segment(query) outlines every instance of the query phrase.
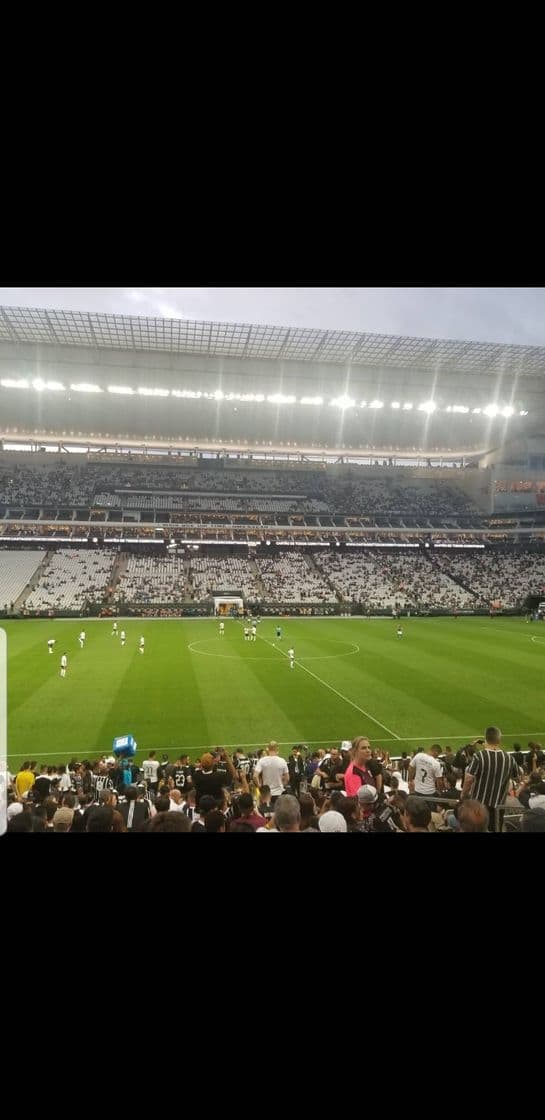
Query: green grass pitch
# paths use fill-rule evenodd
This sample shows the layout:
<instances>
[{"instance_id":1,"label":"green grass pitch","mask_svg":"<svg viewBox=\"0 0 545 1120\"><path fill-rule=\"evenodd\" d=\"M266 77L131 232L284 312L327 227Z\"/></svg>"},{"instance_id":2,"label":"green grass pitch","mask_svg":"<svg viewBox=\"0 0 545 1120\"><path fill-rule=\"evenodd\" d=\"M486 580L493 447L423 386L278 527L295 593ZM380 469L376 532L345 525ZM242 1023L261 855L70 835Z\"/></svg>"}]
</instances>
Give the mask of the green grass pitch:
<instances>
[{"instance_id":1,"label":"green grass pitch","mask_svg":"<svg viewBox=\"0 0 545 1120\"><path fill-rule=\"evenodd\" d=\"M494 722L503 730L506 744L545 736L543 701L545 666L545 626L520 619L448 618L403 620L404 637L399 639L391 619L282 619L283 640L275 646L275 620L265 619L258 628L258 640L246 643L240 623L226 619L224 638L220 638L218 620L126 621L126 647L111 635L111 620L84 620L87 638L84 650L79 647L80 620L3 622L8 638L8 765L13 772L25 758L54 763L111 752L113 736L131 732L137 740L140 760L153 748L174 758L182 748L194 758L210 745L241 746L250 751L276 738L286 755L295 742L326 746L363 733L393 754L435 741L456 748ZM68 654L67 678L60 678L60 656ZM286 652L293 644L297 662L291 671ZM145 655L137 652L140 634L146 637ZM46 640L56 638L53 656L48 654Z\"/></svg>"}]
</instances>

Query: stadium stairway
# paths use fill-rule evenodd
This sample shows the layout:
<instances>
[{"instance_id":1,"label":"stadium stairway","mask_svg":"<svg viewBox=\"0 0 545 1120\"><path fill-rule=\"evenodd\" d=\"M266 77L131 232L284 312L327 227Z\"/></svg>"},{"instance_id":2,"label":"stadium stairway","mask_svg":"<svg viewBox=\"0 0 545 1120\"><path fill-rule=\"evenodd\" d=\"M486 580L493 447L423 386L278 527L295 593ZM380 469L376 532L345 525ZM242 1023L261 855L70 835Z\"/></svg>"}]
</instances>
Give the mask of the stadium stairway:
<instances>
[{"instance_id":1,"label":"stadium stairway","mask_svg":"<svg viewBox=\"0 0 545 1120\"><path fill-rule=\"evenodd\" d=\"M263 599L267 599L267 594L266 592L260 576L260 572L255 561L250 558L249 563L250 568L254 576L259 593L259 597Z\"/></svg>"},{"instance_id":2,"label":"stadium stairway","mask_svg":"<svg viewBox=\"0 0 545 1120\"><path fill-rule=\"evenodd\" d=\"M124 552L120 552L116 557L113 567L109 583L110 594L107 597L108 601L113 602L116 589L122 575L127 571L128 565L128 554Z\"/></svg>"},{"instance_id":3,"label":"stadium stairway","mask_svg":"<svg viewBox=\"0 0 545 1120\"><path fill-rule=\"evenodd\" d=\"M19 596L14 602L14 613L18 613L23 606L26 599L37 586L54 552L50 550L45 552L42 560L29 581Z\"/></svg>"},{"instance_id":4,"label":"stadium stairway","mask_svg":"<svg viewBox=\"0 0 545 1120\"><path fill-rule=\"evenodd\" d=\"M320 567L312 554L305 554L306 563L310 569L318 572L322 580L333 592L336 600L339 602L343 601L341 593L340 593L326 573Z\"/></svg>"},{"instance_id":5,"label":"stadium stairway","mask_svg":"<svg viewBox=\"0 0 545 1120\"><path fill-rule=\"evenodd\" d=\"M440 569L443 574L448 576L449 580L463 589L473 596L477 601L479 597L478 594L471 586L471 585L459 577L449 571L445 573L444 569ZM438 567L435 563L433 556L428 553L426 553L428 560L433 566Z\"/></svg>"},{"instance_id":6,"label":"stadium stairway","mask_svg":"<svg viewBox=\"0 0 545 1120\"><path fill-rule=\"evenodd\" d=\"M184 599L193 600L195 591L192 576L190 559L185 558L183 564L184 588Z\"/></svg>"}]
</instances>

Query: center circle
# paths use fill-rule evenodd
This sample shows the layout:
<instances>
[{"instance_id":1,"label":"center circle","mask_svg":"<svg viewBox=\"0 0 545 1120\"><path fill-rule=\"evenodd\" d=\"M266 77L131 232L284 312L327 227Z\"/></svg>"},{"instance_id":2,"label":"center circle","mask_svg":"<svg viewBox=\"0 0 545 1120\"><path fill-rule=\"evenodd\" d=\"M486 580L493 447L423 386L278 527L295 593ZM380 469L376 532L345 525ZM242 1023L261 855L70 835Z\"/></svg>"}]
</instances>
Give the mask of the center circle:
<instances>
[{"instance_id":1,"label":"center circle","mask_svg":"<svg viewBox=\"0 0 545 1120\"><path fill-rule=\"evenodd\" d=\"M218 638L212 638L198 640L188 644L187 648L192 652L206 656L241 661L266 661L279 661L278 655L274 653L268 656L246 657L242 658L235 654L229 654L195 648L212 643L219 645L222 640ZM344 651L330 654L296 656L295 660L303 663L309 660L319 660L334 659L354 655L360 652L360 647L355 643L334 639L324 638L320 640L329 643L339 644L350 647ZM282 649L278 646L278 652L282 653Z\"/></svg>"}]
</instances>

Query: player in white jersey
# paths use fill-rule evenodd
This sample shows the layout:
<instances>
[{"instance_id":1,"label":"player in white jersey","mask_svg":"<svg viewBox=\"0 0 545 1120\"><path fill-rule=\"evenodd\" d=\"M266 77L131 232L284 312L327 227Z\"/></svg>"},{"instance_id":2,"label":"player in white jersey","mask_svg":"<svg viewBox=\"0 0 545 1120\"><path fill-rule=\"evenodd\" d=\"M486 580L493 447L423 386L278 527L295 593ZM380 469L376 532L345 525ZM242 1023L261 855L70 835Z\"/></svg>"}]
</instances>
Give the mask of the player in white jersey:
<instances>
[{"instance_id":1,"label":"player in white jersey","mask_svg":"<svg viewBox=\"0 0 545 1120\"><path fill-rule=\"evenodd\" d=\"M221 639L224 635L225 625L223 621L220 621L219 626L219 635Z\"/></svg>"},{"instance_id":2,"label":"player in white jersey","mask_svg":"<svg viewBox=\"0 0 545 1120\"><path fill-rule=\"evenodd\" d=\"M252 624L251 633L251 639L252 641L256 641L257 628L255 622Z\"/></svg>"},{"instance_id":3,"label":"player in white jersey","mask_svg":"<svg viewBox=\"0 0 545 1120\"><path fill-rule=\"evenodd\" d=\"M49 639L47 642L48 650L49 654L53 654L53 648L55 644L56 640L54 639Z\"/></svg>"},{"instance_id":4,"label":"player in white jersey","mask_svg":"<svg viewBox=\"0 0 545 1120\"><path fill-rule=\"evenodd\" d=\"M287 652L290 660L290 669L294 669L294 665L295 653L293 647L290 647Z\"/></svg>"},{"instance_id":5,"label":"player in white jersey","mask_svg":"<svg viewBox=\"0 0 545 1120\"><path fill-rule=\"evenodd\" d=\"M121 642L121 646L124 646L126 638L125 631L121 629L120 638Z\"/></svg>"},{"instance_id":6,"label":"player in white jersey","mask_svg":"<svg viewBox=\"0 0 545 1120\"><path fill-rule=\"evenodd\" d=\"M117 622L114 622L113 625L112 632L112 636L118 636L118 629Z\"/></svg>"},{"instance_id":7,"label":"player in white jersey","mask_svg":"<svg viewBox=\"0 0 545 1120\"><path fill-rule=\"evenodd\" d=\"M144 655L144 651L145 641L144 636L141 636L139 642L139 650L140 654Z\"/></svg>"},{"instance_id":8,"label":"player in white jersey","mask_svg":"<svg viewBox=\"0 0 545 1120\"><path fill-rule=\"evenodd\" d=\"M249 640L249 629L246 625L244 628L244 638L245 640Z\"/></svg>"},{"instance_id":9,"label":"player in white jersey","mask_svg":"<svg viewBox=\"0 0 545 1120\"><path fill-rule=\"evenodd\" d=\"M60 673L61 677L65 677L66 673L67 663L67 655L63 654L61 657L61 663Z\"/></svg>"},{"instance_id":10,"label":"player in white jersey","mask_svg":"<svg viewBox=\"0 0 545 1120\"><path fill-rule=\"evenodd\" d=\"M398 639L403 637L403 630L401 626L399 625L398 624L397 631L396 630Z\"/></svg>"},{"instance_id":11,"label":"player in white jersey","mask_svg":"<svg viewBox=\"0 0 545 1120\"><path fill-rule=\"evenodd\" d=\"M80 647L83 648L86 636L86 632L82 630L79 635L79 639Z\"/></svg>"}]
</instances>

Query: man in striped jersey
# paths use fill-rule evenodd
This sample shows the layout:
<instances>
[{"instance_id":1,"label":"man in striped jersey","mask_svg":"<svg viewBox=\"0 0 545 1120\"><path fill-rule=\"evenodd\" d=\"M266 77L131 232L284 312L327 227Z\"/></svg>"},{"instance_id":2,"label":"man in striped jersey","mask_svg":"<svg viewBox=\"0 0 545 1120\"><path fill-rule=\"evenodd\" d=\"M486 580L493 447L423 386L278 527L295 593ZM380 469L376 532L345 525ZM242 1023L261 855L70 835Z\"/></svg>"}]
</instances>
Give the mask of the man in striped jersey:
<instances>
[{"instance_id":1,"label":"man in striped jersey","mask_svg":"<svg viewBox=\"0 0 545 1120\"><path fill-rule=\"evenodd\" d=\"M499 806L504 804L511 779L516 780L518 771L517 765L512 756L503 751L501 744L502 733L497 727L491 726L486 729L484 747L474 753L466 769L462 791L462 801L469 798L486 806L490 815L489 831L500 831L500 822L495 819L499 816L496 811Z\"/></svg>"}]
</instances>

